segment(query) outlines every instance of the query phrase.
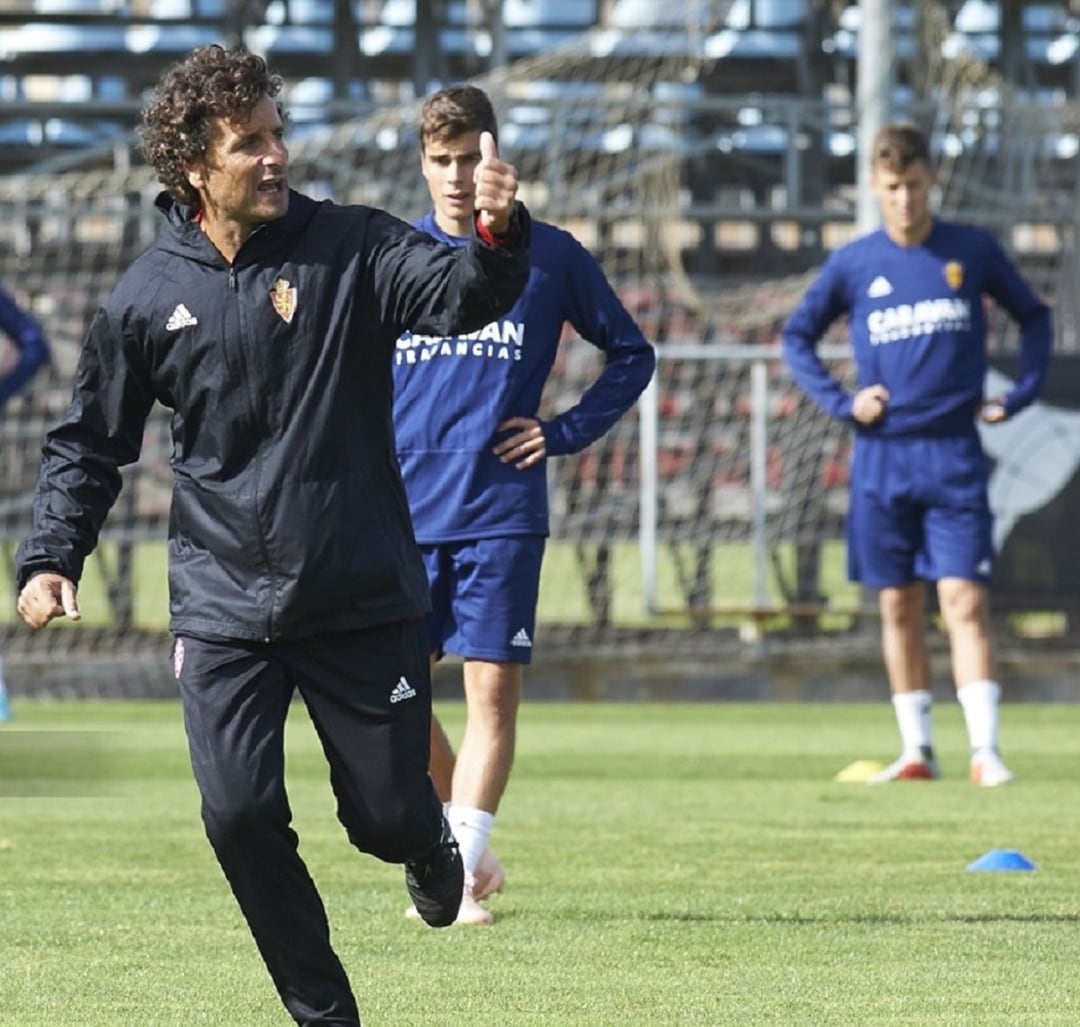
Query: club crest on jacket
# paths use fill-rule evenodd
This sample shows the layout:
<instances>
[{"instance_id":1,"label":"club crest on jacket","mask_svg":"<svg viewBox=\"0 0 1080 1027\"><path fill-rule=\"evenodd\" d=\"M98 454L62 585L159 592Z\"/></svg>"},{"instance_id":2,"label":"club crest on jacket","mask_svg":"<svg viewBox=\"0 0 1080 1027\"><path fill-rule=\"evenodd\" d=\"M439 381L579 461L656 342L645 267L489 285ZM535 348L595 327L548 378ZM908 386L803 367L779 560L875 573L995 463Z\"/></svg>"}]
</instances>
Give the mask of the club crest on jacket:
<instances>
[{"instance_id":1,"label":"club crest on jacket","mask_svg":"<svg viewBox=\"0 0 1080 1027\"><path fill-rule=\"evenodd\" d=\"M297 307L297 289L286 280L278 278L274 283L270 293L271 302L276 312L286 324L291 324Z\"/></svg>"}]
</instances>

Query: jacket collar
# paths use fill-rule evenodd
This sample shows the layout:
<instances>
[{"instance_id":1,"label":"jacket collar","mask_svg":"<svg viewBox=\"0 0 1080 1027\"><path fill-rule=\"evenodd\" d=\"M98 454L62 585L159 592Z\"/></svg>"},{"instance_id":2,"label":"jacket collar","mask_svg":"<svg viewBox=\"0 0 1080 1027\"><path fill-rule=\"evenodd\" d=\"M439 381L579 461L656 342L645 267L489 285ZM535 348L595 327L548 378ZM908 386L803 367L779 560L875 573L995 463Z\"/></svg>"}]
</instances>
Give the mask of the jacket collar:
<instances>
[{"instance_id":1,"label":"jacket collar","mask_svg":"<svg viewBox=\"0 0 1080 1027\"><path fill-rule=\"evenodd\" d=\"M158 237L158 245L168 251L195 260L220 264L225 261L199 227L196 209L177 201L165 190L155 198L155 205L167 220ZM233 265L238 267L256 262L291 242L303 229L313 216L318 205L309 197L291 189L289 205L286 216L258 227L242 246Z\"/></svg>"}]
</instances>

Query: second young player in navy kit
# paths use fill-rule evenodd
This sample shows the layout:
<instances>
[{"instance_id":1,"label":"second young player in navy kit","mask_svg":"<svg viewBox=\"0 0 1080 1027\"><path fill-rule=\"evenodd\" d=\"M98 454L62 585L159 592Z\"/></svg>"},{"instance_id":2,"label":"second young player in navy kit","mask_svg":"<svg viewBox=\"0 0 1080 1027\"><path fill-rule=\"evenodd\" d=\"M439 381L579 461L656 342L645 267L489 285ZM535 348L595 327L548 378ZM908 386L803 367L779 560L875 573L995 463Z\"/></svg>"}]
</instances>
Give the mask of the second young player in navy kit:
<instances>
[{"instance_id":1,"label":"second young player in navy kit","mask_svg":"<svg viewBox=\"0 0 1080 1027\"><path fill-rule=\"evenodd\" d=\"M458 923L489 924L493 915L478 902L502 886L503 872L486 843L511 771L524 666L530 662L541 566L548 531L547 458L578 452L607 432L632 405L653 374L656 355L590 255L571 235L549 224L533 222L530 250L531 273L524 293L507 315L465 338L402 337L394 365L394 415L398 453L414 523L432 589L433 612L429 621L432 658L449 651L463 657L467 721L457 759L437 721L433 723L431 773L448 811L466 869L466 887ZM472 232L475 197L473 183L481 132L498 133L495 115L486 93L467 84L443 90L427 98L420 115L421 165L435 208L417 224L440 241L464 246ZM602 372L576 405L545 422L537 417L541 393L553 365L565 322L605 354Z\"/></svg>"},{"instance_id":2,"label":"second young player in navy kit","mask_svg":"<svg viewBox=\"0 0 1080 1027\"><path fill-rule=\"evenodd\" d=\"M950 645L952 672L969 734L971 781L982 786L998 786L1013 779L998 750L999 687L994 675L987 593L994 558L985 461L976 422L998 423L1034 401L1046 374L1051 347L1051 316L991 235L978 228L943 221L933 215L929 199L935 178L926 137L914 125L889 125L876 136L871 153L872 185L882 213L883 228L833 252L784 328L784 354L798 383L828 414L852 422L855 430L848 521L849 577L879 591L883 653L902 744L901 756L873 779L875 783L936 778L939 773L932 738L930 672L925 636L925 581L934 582ZM983 398L987 366L985 296L990 296L1020 326L1020 377L1009 395ZM816 344L835 320L847 316L857 375L856 391L850 395L816 355Z\"/></svg>"}]
</instances>

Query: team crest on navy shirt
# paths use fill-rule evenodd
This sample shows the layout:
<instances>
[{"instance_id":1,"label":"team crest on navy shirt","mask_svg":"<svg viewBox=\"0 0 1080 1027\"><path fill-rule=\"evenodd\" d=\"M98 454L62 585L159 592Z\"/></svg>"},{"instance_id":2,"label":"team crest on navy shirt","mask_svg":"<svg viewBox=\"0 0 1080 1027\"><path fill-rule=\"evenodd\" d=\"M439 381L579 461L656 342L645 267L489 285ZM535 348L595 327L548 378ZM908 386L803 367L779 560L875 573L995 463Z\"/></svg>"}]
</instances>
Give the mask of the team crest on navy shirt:
<instances>
[{"instance_id":1,"label":"team crest on navy shirt","mask_svg":"<svg viewBox=\"0 0 1080 1027\"><path fill-rule=\"evenodd\" d=\"M946 282L953 291L957 291L961 286L963 282L963 266L957 261L949 261L944 265L943 272Z\"/></svg>"},{"instance_id":2,"label":"team crest on navy shirt","mask_svg":"<svg viewBox=\"0 0 1080 1027\"><path fill-rule=\"evenodd\" d=\"M297 289L284 279L278 279L274 283L270 293L271 302L275 310L286 324L291 324L297 307Z\"/></svg>"}]
</instances>

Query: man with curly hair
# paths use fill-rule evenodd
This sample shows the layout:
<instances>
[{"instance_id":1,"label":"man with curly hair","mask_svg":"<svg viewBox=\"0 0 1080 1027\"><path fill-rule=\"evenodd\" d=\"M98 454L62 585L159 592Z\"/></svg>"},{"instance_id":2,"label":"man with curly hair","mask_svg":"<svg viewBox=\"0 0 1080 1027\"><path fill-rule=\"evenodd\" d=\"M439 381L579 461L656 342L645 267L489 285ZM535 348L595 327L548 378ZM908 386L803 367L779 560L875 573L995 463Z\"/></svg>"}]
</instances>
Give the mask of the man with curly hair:
<instances>
[{"instance_id":1,"label":"man with curly hair","mask_svg":"<svg viewBox=\"0 0 1080 1027\"><path fill-rule=\"evenodd\" d=\"M278 79L255 54L213 46L198 49L164 75L144 116L143 147L167 190L157 201L165 220L155 243L124 274L89 326L66 415L46 438L31 530L17 556L20 615L35 630L57 617L80 618L76 583L121 485L120 467L137 459L147 416L156 400L172 411L174 485L169 537L170 626L174 637L172 657L206 832L286 1009L299 1024L359 1025L361 1019L345 970L331 946L326 912L297 848L284 781L284 729L290 701L299 692L325 751L339 818L355 848L404 866L409 895L427 924L445 927L457 915L463 887L462 860L427 772L431 706L424 618L430 600L393 446L391 358L403 331L448 335L477 330L509 309L528 279L529 215L516 200L517 172L499 159L491 137L476 170L475 236L465 248L441 244L381 210L316 201L290 189Z\"/></svg>"}]
</instances>

